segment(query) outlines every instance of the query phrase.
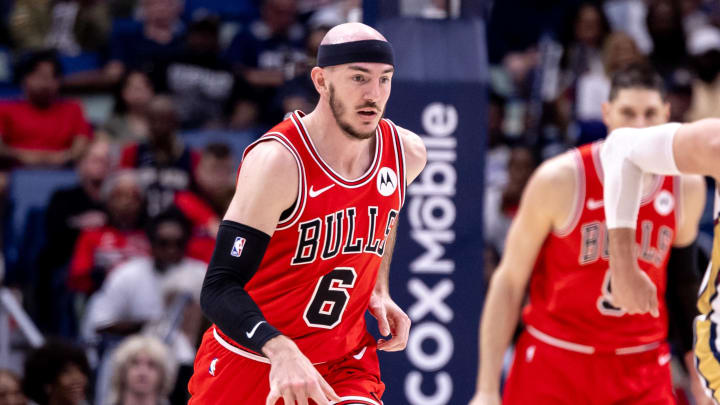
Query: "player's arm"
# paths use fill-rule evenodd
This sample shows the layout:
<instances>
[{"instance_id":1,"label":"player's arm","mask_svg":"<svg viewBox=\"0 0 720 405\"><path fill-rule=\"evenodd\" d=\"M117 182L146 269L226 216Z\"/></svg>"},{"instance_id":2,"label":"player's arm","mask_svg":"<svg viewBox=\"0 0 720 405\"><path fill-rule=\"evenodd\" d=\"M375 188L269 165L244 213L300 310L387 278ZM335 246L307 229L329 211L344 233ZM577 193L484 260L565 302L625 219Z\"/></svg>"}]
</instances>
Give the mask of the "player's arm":
<instances>
[{"instance_id":1,"label":"player's arm","mask_svg":"<svg viewBox=\"0 0 720 405\"><path fill-rule=\"evenodd\" d=\"M523 194L517 215L512 223L507 236L504 254L489 284L480 327L480 357L476 393L470 404L499 404L500 379L504 354L516 329L528 282L539 251L547 236L555 228L562 228L573 209L572 205L576 172L575 168L565 164L560 165L556 158L540 166L530 179Z\"/></svg>"},{"instance_id":2,"label":"player's arm","mask_svg":"<svg viewBox=\"0 0 720 405\"><path fill-rule=\"evenodd\" d=\"M669 124L639 129L625 128L614 131L606 140L601 155L605 176L605 209L610 241L610 265L614 282L612 291L614 304L625 309L631 314L649 312L657 316L657 296L655 287L645 273L639 269L634 252L636 223L640 200L642 172L672 175L683 173L710 175L720 179L720 136L720 119L708 119L685 125Z\"/></svg>"},{"instance_id":3,"label":"player's arm","mask_svg":"<svg viewBox=\"0 0 720 405\"><path fill-rule=\"evenodd\" d=\"M389 271L397 233L398 223L397 219L395 225L387 238L385 251L378 272L378 276L369 306L370 313L378 319L378 329L383 336L393 335L391 339L379 339L377 349L387 351L396 351L405 349L408 339L411 322L408 316L391 299L389 291ZM406 129L396 126L405 150L405 158L407 174L407 183L410 184L419 174L425 166L427 158L427 152L424 144L419 136Z\"/></svg>"},{"instance_id":4,"label":"player's arm","mask_svg":"<svg viewBox=\"0 0 720 405\"><path fill-rule=\"evenodd\" d=\"M338 400L337 396L309 361L290 339L280 334L264 317L259 308L246 291L244 287L257 270L282 212L293 204L297 195L299 173L294 158L281 144L272 141L259 144L245 156L238 178L236 191L218 231L216 244L203 285L201 295L201 306L205 314L226 334L240 343L267 356L271 363L270 381L271 391L267 402L272 404L281 397L288 403L311 398L319 404L329 404L327 398Z\"/></svg>"}]
</instances>

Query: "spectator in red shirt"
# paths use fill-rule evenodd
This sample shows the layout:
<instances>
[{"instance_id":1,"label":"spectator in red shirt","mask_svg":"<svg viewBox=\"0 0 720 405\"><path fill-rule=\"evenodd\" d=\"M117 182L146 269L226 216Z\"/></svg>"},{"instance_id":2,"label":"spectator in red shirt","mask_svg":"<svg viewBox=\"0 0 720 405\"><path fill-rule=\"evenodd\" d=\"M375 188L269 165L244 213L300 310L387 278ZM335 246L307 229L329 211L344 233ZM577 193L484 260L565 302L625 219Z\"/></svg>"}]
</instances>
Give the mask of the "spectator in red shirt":
<instances>
[{"instance_id":1,"label":"spectator in red shirt","mask_svg":"<svg viewBox=\"0 0 720 405\"><path fill-rule=\"evenodd\" d=\"M108 213L109 223L101 227L83 231L78 239L71 262L68 280L68 285L72 290L90 294L99 288L106 275L118 265L131 258L141 256L148 256L150 252L149 242L142 226L144 209L143 204L143 192L139 182L138 174L130 170L122 170L111 175L103 184L102 195Z\"/></svg>"},{"instance_id":2,"label":"spectator in red shirt","mask_svg":"<svg viewBox=\"0 0 720 405\"><path fill-rule=\"evenodd\" d=\"M123 150L121 160L121 168L134 168L138 170L142 186L146 194L148 215L155 216L169 207L174 202L175 192L191 189L195 183L194 175L200 156L198 152L187 147L176 134L179 123L177 111L171 98L164 96L155 96L148 106L149 139L128 146Z\"/></svg>"},{"instance_id":3,"label":"spectator in red shirt","mask_svg":"<svg viewBox=\"0 0 720 405\"><path fill-rule=\"evenodd\" d=\"M0 156L11 163L26 166L64 166L73 162L82 155L91 137L91 128L84 116L81 106L75 102L59 98L61 67L56 55L53 51L41 51L29 55L18 64L17 75L21 83L24 99L0 103L0 135L2 142L0 146Z\"/></svg>"},{"instance_id":4,"label":"spectator in red shirt","mask_svg":"<svg viewBox=\"0 0 720 405\"><path fill-rule=\"evenodd\" d=\"M187 251L188 256L208 263L215 245L215 239L222 216L226 210L233 195L235 186L235 164L232 153L228 145L221 143L210 143L204 149L196 171L197 193L187 191L177 192L174 203L193 224L193 234L188 244Z\"/></svg>"}]
</instances>

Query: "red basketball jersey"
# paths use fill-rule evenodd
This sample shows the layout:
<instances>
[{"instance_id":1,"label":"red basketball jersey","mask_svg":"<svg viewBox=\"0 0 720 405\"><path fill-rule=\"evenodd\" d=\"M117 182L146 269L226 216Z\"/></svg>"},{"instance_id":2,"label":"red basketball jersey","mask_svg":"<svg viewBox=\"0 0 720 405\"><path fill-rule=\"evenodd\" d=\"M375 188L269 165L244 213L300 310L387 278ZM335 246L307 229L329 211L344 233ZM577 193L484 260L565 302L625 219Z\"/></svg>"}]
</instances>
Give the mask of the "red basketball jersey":
<instances>
[{"instance_id":1,"label":"red basketball jersey","mask_svg":"<svg viewBox=\"0 0 720 405\"><path fill-rule=\"evenodd\" d=\"M603 174L599 154L602 142L582 146L572 152L578 165L578 179L575 206L575 215L566 229L555 231L547 237L537 259L530 281L530 303L524 308L523 318L530 332L539 332L561 340L594 347L599 350L613 350L648 344L664 340L667 333L667 312L665 303L666 267L676 228L677 205L680 201L679 177L655 177L650 193L642 199L639 211L637 233L638 261L640 268L648 274L657 287L660 317L655 318L648 314L630 315L612 305L610 299L610 284L608 257L608 241L603 202Z\"/></svg>"},{"instance_id":2,"label":"red basketball jersey","mask_svg":"<svg viewBox=\"0 0 720 405\"><path fill-rule=\"evenodd\" d=\"M291 212L286 212L280 220L257 272L245 287L270 324L292 339L314 364L339 358L359 347L367 333L364 318L385 247L385 240L397 220L404 199L406 183L403 148L396 127L388 120L381 120L375 134L375 153L370 167L359 179L347 179L339 175L322 159L301 120L302 113L296 112L247 148L245 155L259 142L276 141L283 145L295 158L299 173L299 192Z\"/></svg>"}]
</instances>

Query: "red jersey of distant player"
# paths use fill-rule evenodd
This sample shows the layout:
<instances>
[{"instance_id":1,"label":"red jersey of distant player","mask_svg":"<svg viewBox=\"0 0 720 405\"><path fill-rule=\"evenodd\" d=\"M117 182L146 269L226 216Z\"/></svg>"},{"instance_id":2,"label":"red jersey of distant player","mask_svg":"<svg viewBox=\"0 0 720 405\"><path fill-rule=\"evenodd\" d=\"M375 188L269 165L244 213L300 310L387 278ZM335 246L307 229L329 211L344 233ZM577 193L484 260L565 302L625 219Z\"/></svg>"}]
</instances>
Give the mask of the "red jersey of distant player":
<instances>
[{"instance_id":1,"label":"red jersey of distant player","mask_svg":"<svg viewBox=\"0 0 720 405\"><path fill-rule=\"evenodd\" d=\"M300 119L302 113L296 112L247 148L245 155L259 142L274 140L280 142L295 158L300 176L298 196L290 212L284 213L277 226L258 270L245 287L249 294L258 305L268 322L294 341L311 362L318 363L340 358L361 345L367 333L364 317L376 281L378 269L386 246L385 240L396 222L405 196L405 166L401 140L395 127L389 120L381 119L376 134L375 152L369 169L359 178L350 181L339 175L322 159ZM231 340L217 328L224 339Z\"/></svg>"},{"instance_id":2,"label":"red jersey of distant player","mask_svg":"<svg viewBox=\"0 0 720 405\"><path fill-rule=\"evenodd\" d=\"M574 343L592 346L601 350L613 350L619 348L629 348L665 340L667 332L667 311L664 298L666 286L666 267L676 228L680 190L679 177L657 176L650 193L642 199L638 220L637 235L639 267L650 275L657 288L660 316L655 318L648 314L630 315L612 305L610 299L610 284L608 257L608 241L603 202L602 169L599 158L600 142L582 146L573 152L578 166L578 179L574 217L566 229L553 232L545 241L537 259L530 282L530 302L522 312L525 323L539 332Z\"/></svg>"}]
</instances>

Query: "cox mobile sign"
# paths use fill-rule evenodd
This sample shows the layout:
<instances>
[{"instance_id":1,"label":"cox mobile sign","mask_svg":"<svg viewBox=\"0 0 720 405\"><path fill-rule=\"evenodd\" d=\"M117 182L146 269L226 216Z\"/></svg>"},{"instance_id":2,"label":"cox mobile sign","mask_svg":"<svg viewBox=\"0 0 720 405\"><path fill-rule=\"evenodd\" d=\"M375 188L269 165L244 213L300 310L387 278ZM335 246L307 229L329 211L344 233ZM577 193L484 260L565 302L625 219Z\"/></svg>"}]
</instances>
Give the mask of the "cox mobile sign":
<instances>
[{"instance_id":1,"label":"cox mobile sign","mask_svg":"<svg viewBox=\"0 0 720 405\"><path fill-rule=\"evenodd\" d=\"M381 371L387 389L383 399L386 404L437 405L467 403L474 390L476 374L478 325L483 296L483 262L482 211L485 128L485 89L481 84L445 83L395 82L386 115L396 123L421 135L428 150L428 161L424 170L409 188L402 212L390 275L391 296L407 312L413 323L407 349L399 353L381 353Z\"/></svg>"}]
</instances>

